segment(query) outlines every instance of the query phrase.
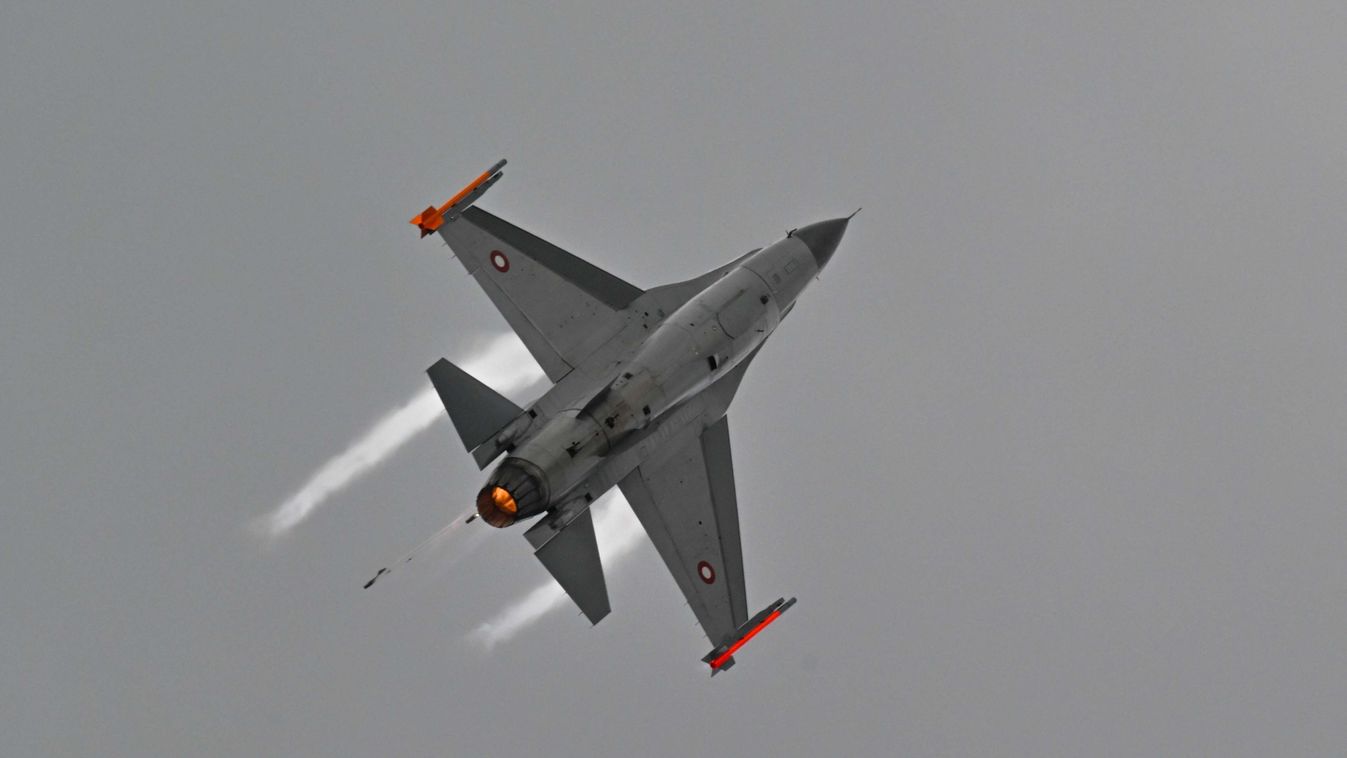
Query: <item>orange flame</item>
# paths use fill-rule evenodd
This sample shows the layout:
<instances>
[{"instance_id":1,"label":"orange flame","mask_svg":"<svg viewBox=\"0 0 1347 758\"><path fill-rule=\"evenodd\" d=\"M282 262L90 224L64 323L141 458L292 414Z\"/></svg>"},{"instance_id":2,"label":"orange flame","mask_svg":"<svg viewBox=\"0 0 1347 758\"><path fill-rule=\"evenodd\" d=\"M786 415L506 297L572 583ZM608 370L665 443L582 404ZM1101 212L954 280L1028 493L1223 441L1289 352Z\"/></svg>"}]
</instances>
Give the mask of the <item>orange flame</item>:
<instances>
[{"instance_id":1,"label":"orange flame","mask_svg":"<svg viewBox=\"0 0 1347 758\"><path fill-rule=\"evenodd\" d=\"M517 513L517 505L514 499L510 493L501 487L494 487L491 494L492 499L495 506L506 513L513 514Z\"/></svg>"}]
</instances>

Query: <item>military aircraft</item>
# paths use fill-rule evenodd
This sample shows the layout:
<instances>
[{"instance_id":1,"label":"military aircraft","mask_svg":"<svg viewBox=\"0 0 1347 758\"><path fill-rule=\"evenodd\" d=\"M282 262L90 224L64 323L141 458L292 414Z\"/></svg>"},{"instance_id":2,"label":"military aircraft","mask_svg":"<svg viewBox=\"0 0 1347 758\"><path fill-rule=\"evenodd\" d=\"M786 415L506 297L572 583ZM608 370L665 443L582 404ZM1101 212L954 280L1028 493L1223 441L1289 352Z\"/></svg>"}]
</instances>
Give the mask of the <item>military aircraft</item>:
<instances>
[{"instance_id":1,"label":"military aircraft","mask_svg":"<svg viewBox=\"0 0 1347 758\"><path fill-rule=\"evenodd\" d=\"M439 207L431 206L411 220L423 237L438 232L521 339L554 385L530 406L523 409L444 358L427 371L463 443L481 470L504 455L476 496L477 511L483 521L499 529L538 515L543 516L523 533L537 557L593 625L611 611L589 505L615 485L621 489L714 647L703 659L715 674L733 666L737 649L796 602L781 597L750 619L747 604L736 493L726 412L752 359L835 252L853 214L792 229L785 237L693 279L642 290L473 204L502 174L502 159Z\"/></svg>"}]
</instances>

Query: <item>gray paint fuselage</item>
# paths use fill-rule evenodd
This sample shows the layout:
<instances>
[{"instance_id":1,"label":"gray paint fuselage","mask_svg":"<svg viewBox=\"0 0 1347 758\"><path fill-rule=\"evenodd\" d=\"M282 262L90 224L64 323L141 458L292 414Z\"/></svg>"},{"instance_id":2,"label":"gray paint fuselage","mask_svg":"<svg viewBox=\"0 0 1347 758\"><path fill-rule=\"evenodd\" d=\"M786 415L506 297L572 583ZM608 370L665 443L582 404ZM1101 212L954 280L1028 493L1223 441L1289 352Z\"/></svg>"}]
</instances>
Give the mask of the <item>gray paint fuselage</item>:
<instances>
[{"instance_id":1,"label":"gray paint fuselage","mask_svg":"<svg viewBox=\"0 0 1347 758\"><path fill-rule=\"evenodd\" d=\"M567 392L574 399L553 413L542 415L536 432L524 431L504 463L523 465L541 477L548 511L572 500L596 498L642 462L657 445L640 443L648 439L665 439L690 426L703 427L722 416L730 399L705 390L732 372L761 346L819 270L815 255L800 237L789 236L743 258L666 317L651 326L650 312L660 314L657 289L644 294L629 306L628 326L649 331L626 356L605 356L602 349L595 352L605 371L589 375L588 389ZM544 395L534 407L545 410L549 397ZM553 391L564 391L565 379Z\"/></svg>"}]
</instances>

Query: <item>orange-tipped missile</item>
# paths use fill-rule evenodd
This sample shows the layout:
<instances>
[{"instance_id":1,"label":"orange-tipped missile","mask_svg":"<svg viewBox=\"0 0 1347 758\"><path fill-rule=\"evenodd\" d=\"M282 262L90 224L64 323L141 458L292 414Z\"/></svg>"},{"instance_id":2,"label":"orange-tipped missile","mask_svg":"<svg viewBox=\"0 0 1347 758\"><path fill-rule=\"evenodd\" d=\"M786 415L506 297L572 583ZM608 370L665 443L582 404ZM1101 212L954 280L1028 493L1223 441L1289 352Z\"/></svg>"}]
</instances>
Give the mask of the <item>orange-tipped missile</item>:
<instances>
[{"instance_id":1,"label":"orange-tipped missile","mask_svg":"<svg viewBox=\"0 0 1347 758\"><path fill-rule=\"evenodd\" d=\"M467 185L440 207L430 206L409 221L418 227L423 238L439 229L446 219L451 221L456 218L502 176L501 170L508 162L503 158Z\"/></svg>"}]
</instances>

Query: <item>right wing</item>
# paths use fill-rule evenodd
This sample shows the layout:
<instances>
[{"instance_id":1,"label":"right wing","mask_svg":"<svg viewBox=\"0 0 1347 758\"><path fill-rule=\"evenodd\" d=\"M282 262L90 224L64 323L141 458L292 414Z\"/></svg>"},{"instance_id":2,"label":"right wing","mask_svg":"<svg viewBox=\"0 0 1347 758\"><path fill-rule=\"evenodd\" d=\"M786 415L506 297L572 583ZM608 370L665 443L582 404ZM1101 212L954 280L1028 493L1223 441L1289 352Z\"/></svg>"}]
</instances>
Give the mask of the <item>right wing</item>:
<instances>
[{"instance_id":1,"label":"right wing","mask_svg":"<svg viewBox=\"0 0 1347 758\"><path fill-rule=\"evenodd\" d=\"M454 220L446 220L436 229L483 289L554 383L567 374L572 368L620 330L625 322L620 314L642 291L629 283L508 222L477 207L468 207Z\"/></svg>"},{"instance_id":2,"label":"right wing","mask_svg":"<svg viewBox=\"0 0 1347 758\"><path fill-rule=\"evenodd\" d=\"M727 421L724 417L698 434L689 433L681 440L671 440L669 453L642 464L618 484L675 579L710 641L717 646L729 643L748 618L736 496Z\"/></svg>"}]
</instances>

